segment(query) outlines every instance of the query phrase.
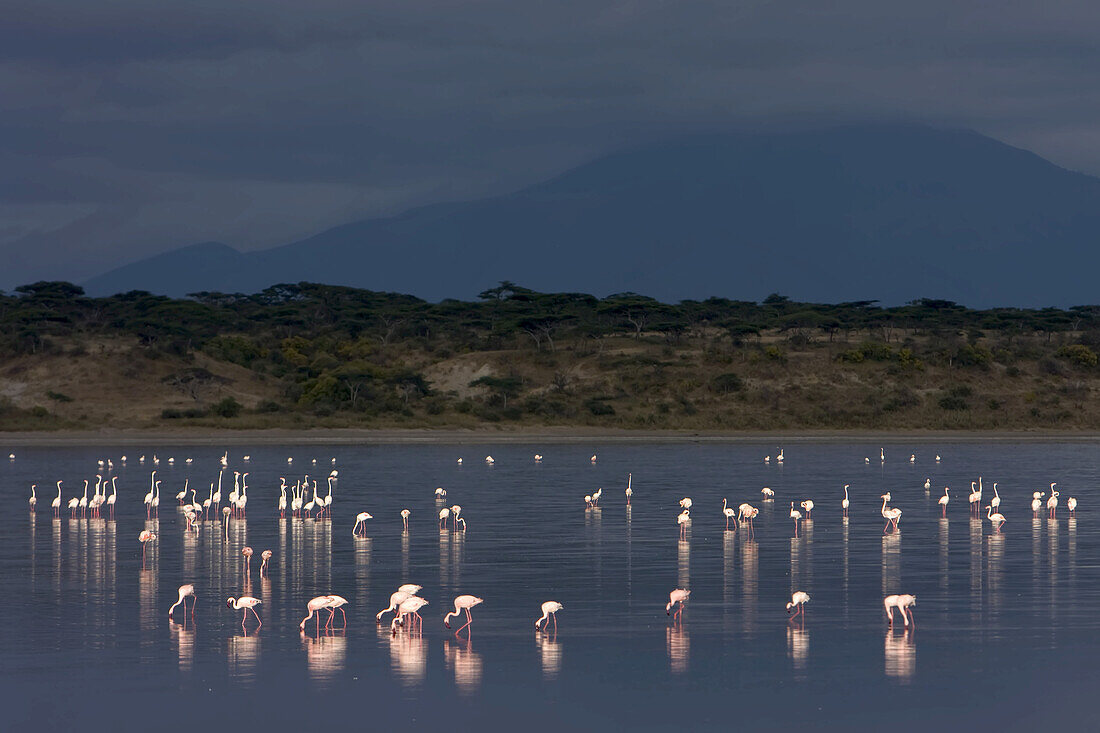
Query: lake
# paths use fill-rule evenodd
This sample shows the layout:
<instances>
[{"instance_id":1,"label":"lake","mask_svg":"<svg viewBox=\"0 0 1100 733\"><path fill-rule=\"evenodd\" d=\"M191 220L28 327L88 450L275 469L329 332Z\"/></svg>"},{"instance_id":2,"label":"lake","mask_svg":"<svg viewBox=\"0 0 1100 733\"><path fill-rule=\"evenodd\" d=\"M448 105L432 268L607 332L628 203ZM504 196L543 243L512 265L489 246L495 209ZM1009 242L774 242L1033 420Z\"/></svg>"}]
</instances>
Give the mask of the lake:
<instances>
[{"instance_id":1,"label":"lake","mask_svg":"<svg viewBox=\"0 0 1100 733\"><path fill-rule=\"evenodd\" d=\"M1099 533L1094 522L1100 453L1090 442L800 440L785 445L782 465L772 443L608 442L588 438L573 444L229 445L223 495L231 491L233 470L249 472L247 519L209 520L190 533L174 497L187 479L203 500L217 477L223 447L126 445L15 448L16 460L0 460L5 512L0 517L0 569L4 590L0 645L4 730L198 730L239 725L274 731L313 730L319 722L373 729L623 729L882 729L975 728L1091 730L1100 616ZM116 519L54 519L49 506L61 478L64 500L80 494L104 458L113 460L119 495ZM279 518L279 478L323 477L338 468L331 519ZM375 624L392 591L406 581L424 586L423 633ZM298 631L309 599L332 592L348 598L346 628ZM967 494L981 475L987 504L996 481L1007 523L1000 534L968 513ZM888 593L916 594L915 630L888 629L881 600ZM468 636L443 629L442 618L458 594L480 595ZM722 498L760 508L754 530L725 531ZM196 587L196 619L171 624L166 613L184 582ZM1055 482L1061 494L1056 520L1031 517L1030 497ZM469 523L464 533L438 527L437 486ZM262 628L226 607L227 596L258 596ZM562 602L556 635L534 631L543 600ZM143 501L154 467L163 483L159 519L147 519ZM898 531L885 533L879 496L888 489L902 514ZM671 589L693 591L678 625L664 613ZM796 589L812 595L802 620L790 623L784 607ZM796 538L789 505L806 498L817 505ZM682 540L677 520L683 496L693 499L691 527ZM355 515L370 511L366 539L352 536ZM937 503L946 484L953 489L945 520ZM583 496L603 487L599 508L586 508ZM143 563L139 531L156 532ZM273 551L269 574L259 576L260 552ZM38 512L27 512L30 484L38 484ZM851 516L842 518L843 484L850 484ZM1074 519L1064 507L1070 495L1082 504ZM241 548L256 550L246 577ZM623 492L630 473L634 495L628 506ZM765 485L774 491L775 501L760 500ZM407 534L398 514L411 510Z\"/></svg>"}]
</instances>

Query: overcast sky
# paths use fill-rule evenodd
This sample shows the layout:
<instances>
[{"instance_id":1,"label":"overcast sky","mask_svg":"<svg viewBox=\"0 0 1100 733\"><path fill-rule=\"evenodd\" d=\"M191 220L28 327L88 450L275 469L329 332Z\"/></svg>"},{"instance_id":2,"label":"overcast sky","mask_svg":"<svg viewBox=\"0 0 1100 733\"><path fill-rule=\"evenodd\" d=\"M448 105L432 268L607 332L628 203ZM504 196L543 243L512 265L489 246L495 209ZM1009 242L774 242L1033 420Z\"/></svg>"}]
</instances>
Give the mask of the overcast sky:
<instances>
[{"instance_id":1,"label":"overcast sky","mask_svg":"<svg viewBox=\"0 0 1100 733\"><path fill-rule=\"evenodd\" d=\"M162 4L146 0L7 0L0 26L0 288L44 278L80 281L124 262L194 242L218 240L244 250L279 245L337 224L433 201L471 198L517 188L624 145L692 132L886 119L968 127L1033 151L1074 170L1100 174L1100 13L1091 1L935 0L901 3L878 0L551 2L452 0L192 0Z\"/></svg>"}]
</instances>

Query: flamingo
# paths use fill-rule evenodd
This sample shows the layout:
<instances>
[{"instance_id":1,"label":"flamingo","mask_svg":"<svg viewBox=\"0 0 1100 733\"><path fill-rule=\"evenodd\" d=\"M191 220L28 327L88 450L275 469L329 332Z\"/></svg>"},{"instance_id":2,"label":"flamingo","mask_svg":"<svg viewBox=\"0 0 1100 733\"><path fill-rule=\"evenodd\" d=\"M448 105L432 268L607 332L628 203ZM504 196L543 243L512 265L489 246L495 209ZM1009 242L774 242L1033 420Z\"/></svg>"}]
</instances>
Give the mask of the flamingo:
<instances>
[{"instance_id":1,"label":"flamingo","mask_svg":"<svg viewBox=\"0 0 1100 733\"><path fill-rule=\"evenodd\" d=\"M260 574L262 578L265 575L268 567L269 561L273 555L272 551L268 549L263 551L261 555L262 561L260 569Z\"/></svg>"},{"instance_id":2,"label":"flamingo","mask_svg":"<svg viewBox=\"0 0 1100 733\"><path fill-rule=\"evenodd\" d=\"M245 546L242 550L242 554L245 560L246 566L246 576L250 576L250 561L251 557L254 553L253 549L249 546Z\"/></svg>"},{"instance_id":3,"label":"flamingo","mask_svg":"<svg viewBox=\"0 0 1100 733\"><path fill-rule=\"evenodd\" d=\"M396 612L400 604L420 590L420 586L416 586L416 591L411 591L399 590L390 595L390 603L388 607L379 612L376 616L376 620L380 625L383 616L387 613L392 612Z\"/></svg>"},{"instance_id":4,"label":"flamingo","mask_svg":"<svg viewBox=\"0 0 1100 733\"><path fill-rule=\"evenodd\" d=\"M690 590L677 588L670 592L669 597L669 602L666 606L666 615L672 615L676 623L681 620L683 608L689 597L691 592ZM675 613L671 612L674 606L677 607Z\"/></svg>"},{"instance_id":5,"label":"flamingo","mask_svg":"<svg viewBox=\"0 0 1100 733\"><path fill-rule=\"evenodd\" d=\"M534 460L537 464L538 463L542 461L543 457L541 454L536 453L535 455L534 453Z\"/></svg>"},{"instance_id":6,"label":"flamingo","mask_svg":"<svg viewBox=\"0 0 1100 733\"><path fill-rule=\"evenodd\" d=\"M688 509L685 509L678 515L677 520L680 530L681 540L686 537L687 526L690 522L690 513Z\"/></svg>"},{"instance_id":7,"label":"flamingo","mask_svg":"<svg viewBox=\"0 0 1100 733\"><path fill-rule=\"evenodd\" d=\"M463 459L461 457L457 459L457 464L460 465L463 463Z\"/></svg>"},{"instance_id":8,"label":"flamingo","mask_svg":"<svg viewBox=\"0 0 1100 733\"><path fill-rule=\"evenodd\" d=\"M888 493L881 496L883 500L883 505L881 511L882 516L887 520L887 524L884 528L884 534L891 524L892 524L896 532L898 528L898 522L902 513L900 509L887 507L887 502L890 498L890 494Z\"/></svg>"},{"instance_id":9,"label":"flamingo","mask_svg":"<svg viewBox=\"0 0 1100 733\"><path fill-rule=\"evenodd\" d=\"M594 465L597 461L597 456L598 455L594 454L590 457L590 462Z\"/></svg>"},{"instance_id":10,"label":"flamingo","mask_svg":"<svg viewBox=\"0 0 1100 733\"><path fill-rule=\"evenodd\" d=\"M226 606L235 610L243 610L242 623L242 629L245 625L248 611L252 612L259 622L257 628L262 627L262 621L255 610L255 606L263 604L261 600L250 596L243 596L238 598L232 597L227 598Z\"/></svg>"},{"instance_id":11,"label":"flamingo","mask_svg":"<svg viewBox=\"0 0 1100 733\"><path fill-rule=\"evenodd\" d=\"M938 499L938 503L942 508L942 516L946 518L946 509L948 505L950 500L949 495L949 487L945 486L944 495Z\"/></svg>"},{"instance_id":12,"label":"flamingo","mask_svg":"<svg viewBox=\"0 0 1100 733\"><path fill-rule=\"evenodd\" d=\"M726 519L726 524L725 528L728 532L729 528L729 524L730 520L735 518L737 514L731 506L727 506L727 499L723 497L723 513Z\"/></svg>"},{"instance_id":13,"label":"flamingo","mask_svg":"<svg viewBox=\"0 0 1100 733\"><path fill-rule=\"evenodd\" d=\"M317 633L319 633L320 627L319 625L320 617L318 612L322 609L329 608L332 601L332 596L328 595L323 595L311 599L307 604L308 615L301 621L299 626L301 630L304 630L306 622L311 618L316 617L315 621ZM330 618L326 624L327 629L334 614L330 614Z\"/></svg>"},{"instance_id":14,"label":"flamingo","mask_svg":"<svg viewBox=\"0 0 1100 733\"><path fill-rule=\"evenodd\" d=\"M193 619L194 613L194 607L197 602L194 585L189 584L179 586L178 591L179 598L170 608L168 613L170 620L173 616L174 609L182 603L184 607L184 612L186 615L187 605L185 599L189 597L192 599L192 607L191 614Z\"/></svg>"},{"instance_id":15,"label":"flamingo","mask_svg":"<svg viewBox=\"0 0 1100 733\"><path fill-rule=\"evenodd\" d=\"M628 473L628 485L625 490L626 500L627 498L627 504L630 504L630 501L633 494L631 483L632 481L632 473Z\"/></svg>"},{"instance_id":16,"label":"flamingo","mask_svg":"<svg viewBox=\"0 0 1100 733\"><path fill-rule=\"evenodd\" d=\"M35 490L37 485L32 484L31 489L31 495L28 501L29 505L29 512L34 513L36 509L37 499Z\"/></svg>"},{"instance_id":17,"label":"flamingo","mask_svg":"<svg viewBox=\"0 0 1100 733\"><path fill-rule=\"evenodd\" d=\"M438 515L439 519L439 528L442 530L446 528L447 521L450 514L450 508L445 507L440 510ZM590 504L590 497L588 501Z\"/></svg>"},{"instance_id":18,"label":"flamingo","mask_svg":"<svg viewBox=\"0 0 1100 733\"><path fill-rule=\"evenodd\" d=\"M977 482L971 482L971 492L969 495L968 500L971 514L976 514L981 501L981 490L976 490Z\"/></svg>"},{"instance_id":19,"label":"flamingo","mask_svg":"<svg viewBox=\"0 0 1100 733\"><path fill-rule=\"evenodd\" d=\"M161 481L156 481L154 485L155 493L151 502L151 506L153 513L159 517L160 489Z\"/></svg>"},{"instance_id":20,"label":"flamingo","mask_svg":"<svg viewBox=\"0 0 1100 733\"><path fill-rule=\"evenodd\" d=\"M288 503L286 491L287 490L285 478L280 478L281 483L280 490L280 498L277 505L280 513L280 518L284 518Z\"/></svg>"},{"instance_id":21,"label":"flamingo","mask_svg":"<svg viewBox=\"0 0 1100 733\"><path fill-rule=\"evenodd\" d=\"M884 462L885 461L884 450L883 448L880 448L880 462Z\"/></svg>"},{"instance_id":22,"label":"flamingo","mask_svg":"<svg viewBox=\"0 0 1100 733\"><path fill-rule=\"evenodd\" d=\"M1033 499L1031 503L1031 507L1033 512L1033 518L1037 518L1039 512L1042 506L1042 501L1040 492L1034 492Z\"/></svg>"},{"instance_id":23,"label":"flamingo","mask_svg":"<svg viewBox=\"0 0 1100 733\"><path fill-rule=\"evenodd\" d=\"M814 502L811 500L805 500L800 503L801 507L806 510L807 519L811 519L812 510L814 506Z\"/></svg>"},{"instance_id":24,"label":"flamingo","mask_svg":"<svg viewBox=\"0 0 1100 733\"><path fill-rule=\"evenodd\" d=\"M915 463L915 454L911 454L910 459L909 458L910 463Z\"/></svg>"},{"instance_id":25,"label":"flamingo","mask_svg":"<svg viewBox=\"0 0 1100 733\"><path fill-rule=\"evenodd\" d=\"M396 635L397 626L404 626L404 617L411 614L416 620L422 624L422 619L418 612L422 608L429 602L419 596L411 595L398 605L397 613L391 623L391 630L392 634Z\"/></svg>"},{"instance_id":26,"label":"flamingo","mask_svg":"<svg viewBox=\"0 0 1100 733\"><path fill-rule=\"evenodd\" d=\"M998 510L1001 502L997 488L997 482L994 482L993 485L995 496L991 501L991 507Z\"/></svg>"},{"instance_id":27,"label":"flamingo","mask_svg":"<svg viewBox=\"0 0 1100 733\"><path fill-rule=\"evenodd\" d=\"M926 478L924 485L925 490L930 490L931 488L931 482L930 478Z\"/></svg>"},{"instance_id":28,"label":"flamingo","mask_svg":"<svg viewBox=\"0 0 1100 733\"><path fill-rule=\"evenodd\" d=\"M330 623L334 617L335 610L340 610L342 616L343 626L346 627L346 615L342 607L346 605L350 602L348 600L338 595L330 594L329 597L330 601L327 607L330 611Z\"/></svg>"},{"instance_id":29,"label":"flamingo","mask_svg":"<svg viewBox=\"0 0 1100 733\"><path fill-rule=\"evenodd\" d=\"M771 501L774 497L774 491L767 487L763 487L761 491L764 501Z\"/></svg>"},{"instance_id":30,"label":"flamingo","mask_svg":"<svg viewBox=\"0 0 1100 733\"><path fill-rule=\"evenodd\" d=\"M1050 518L1053 519L1056 517L1056 508L1058 504L1058 497L1060 496L1060 492L1053 490L1057 483L1051 483L1050 488L1050 496L1046 503Z\"/></svg>"},{"instance_id":31,"label":"flamingo","mask_svg":"<svg viewBox=\"0 0 1100 733\"><path fill-rule=\"evenodd\" d=\"M539 619L534 622L535 630L541 630L549 626L551 618L554 624L554 628L556 632L556 612L563 610L563 605L559 602L551 600L545 602L541 605L542 615Z\"/></svg>"},{"instance_id":32,"label":"flamingo","mask_svg":"<svg viewBox=\"0 0 1100 733\"><path fill-rule=\"evenodd\" d=\"M771 459L770 455L766 455L763 460L763 461L765 464L769 464Z\"/></svg>"},{"instance_id":33,"label":"flamingo","mask_svg":"<svg viewBox=\"0 0 1100 733\"><path fill-rule=\"evenodd\" d=\"M790 602L786 604L786 609L789 615L794 608L795 613L791 616L791 620L797 617L801 614L804 618L804 605L810 601L810 595L802 591L797 591L792 594Z\"/></svg>"},{"instance_id":34,"label":"flamingo","mask_svg":"<svg viewBox=\"0 0 1100 733\"><path fill-rule=\"evenodd\" d=\"M784 452L782 448L780 448L778 453L776 457L777 462L782 463L784 460Z\"/></svg>"},{"instance_id":35,"label":"flamingo","mask_svg":"<svg viewBox=\"0 0 1100 733\"><path fill-rule=\"evenodd\" d=\"M366 521L374 518L368 512L360 512L356 517L356 522L353 528L353 536L360 536L359 531L361 525L363 530L362 536L366 536Z\"/></svg>"},{"instance_id":36,"label":"flamingo","mask_svg":"<svg viewBox=\"0 0 1100 733\"><path fill-rule=\"evenodd\" d=\"M449 619L453 616L459 616L464 611L468 621L454 632L456 636L464 629L468 628L472 622L472 617L470 613L470 608L482 603L484 599L471 595L459 595L454 600L454 611L447 614L444 618L444 624L447 629L450 629Z\"/></svg>"},{"instance_id":37,"label":"flamingo","mask_svg":"<svg viewBox=\"0 0 1100 733\"><path fill-rule=\"evenodd\" d=\"M759 510L746 503L742 503L739 507L738 512L738 521L745 521L749 524L750 536L752 536L754 532L754 526L753 519L758 515Z\"/></svg>"},{"instance_id":38,"label":"flamingo","mask_svg":"<svg viewBox=\"0 0 1100 733\"><path fill-rule=\"evenodd\" d=\"M491 455L487 455L485 459L485 463L489 465L495 464L495 460ZM459 462L461 462L461 459L459 459Z\"/></svg>"},{"instance_id":39,"label":"flamingo","mask_svg":"<svg viewBox=\"0 0 1100 733\"><path fill-rule=\"evenodd\" d=\"M801 521L802 517L801 513L794 508L794 503L793 500L790 504L790 510L789 517L794 521L795 525L795 536L798 536L799 530L799 522Z\"/></svg>"},{"instance_id":40,"label":"flamingo","mask_svg":"<svg viewBox=\"0 0 1100 733\"><path fill-rule=\"evenodd\" d=\"M590 508L594 506L593 503L593 497L590 495L585 495L584 500L586 504L586 507Z\"/></svg>"},{"instance_id":41,"label":"flamingo","mask_svg":"<svg viewBox=\"0 0 1100 733\"><path fill-rule=\"evenodd\" d=\"M55 517L60 517L60 511L62 491L61 485L63 481L59 480L57 483L57 490L58 492L57 497L52 500L51 505Z\"/></svg>"},{"instance_id":42,"label":"flamingo","mask_svg":"<svg viewBox=\"0 0 1100 733\"><path fill-rule=\"evenodd\" d=\"M995 531L1000 531L1002 526L1006 520L1004 516L1000 513L992 514L992 505L988 505L985 507L987 510L987 517L990 521Z\"/></svg>"},{"instance_id":43,"label":"flamingo","mask_svg":"<svg viewBox=\"0 0 1100 733\"><path fill-rule=\"evenodd\" d=\"M138 539L143 545L142 553L143 567L145 563L146 549L147 544L156 540L157 538L156 534L148 530L144 530L139 533Z\"/></svg>"},{"instance_id":44,"label":"flamingo","mask_svg":"<svg viewBox=\"0 0 1100 733\"><path fill-rule=\"evenodd\" d=\"M437 501L441 501L445 499L447 493L445 489L441 487L435 489L435 497Z\"/></svg>"},{"instance_id":45,"label":"flamingo","mask_svg":"<svg viewBox=\"0 0 1100 733\"><path fill-rule=\"evenodd\" d=\"M400 515L402 519L403 523L403 529L407 532L409 528L409 516L411 515L411 511L407 508L401 510Z\"/></svg>"},{"instance_id":46,"label":"flamingo","mask_svg":"<svg viewBox=\"0 0 1100 733\"><path fill-rule=\"evenodd\" d=\"M897 594L884 597L884 605L885 611L888 617L888 623L891 627L893 623L893 611L895 608L900 611L903 617L905 626L908 627L911 621L915 627L915 619L912 615L912 608L916 603L916 596L908 594Z\"/></svg>"},{"instance_id":47,"label":"flamingo","mask_svg":"<svg viewBox=\"0 0 1100 733\"><path fill-rule=\"evenodd\" d=\"M86 513L86 509L88 505L88 498L87 493L88 491L89 481L85 479L84 482L84 490L82 498L78 500L78 505L81 511L82 518Z\"/></svg>"},{"instance_id":48,"label":"flamingo","mask_svg":"<svg viewBox=\"0 0 1100 733\"><path fill-rule=\"evenodd\" d=\"M690 509L692 505L692 501L689 497L685 497L679 501L679 506L685 509Z\"/></svg>"},{"instance_id":49,"label":"flamingo","mask_svg":"<svg viewBox=\"0 0 1100 733\"><path fill-rule=\"evenodd\" d=\"M457 530L457 524L459 520L459 516L462 510L461 506L456 504L450 507L452 518L452 526Z\"/></svg>"},{"instance_id":50,"label":"flamingo","mask_svg":"<svg viewBox=\"0 0 1100 733\"><path fill-rule=\"evenodd\" d=\"M1066 504L1071 516L1075 518L1075 512L1077 505L1077 499L1073 497L1069 497Z\"/></svg>"},{"instance_id":51,"label":"flamingo","mask_svg":"<svg viewBox=\"0 0 1100 733\"><path fill-rule=\"evenodd\" d=\"M841 503L842 506L843 516L848 516L849 509L850 503L848 491L849 485L845 484L843 488L844 492L844 498Z\"/></svg>"}]
</instances>

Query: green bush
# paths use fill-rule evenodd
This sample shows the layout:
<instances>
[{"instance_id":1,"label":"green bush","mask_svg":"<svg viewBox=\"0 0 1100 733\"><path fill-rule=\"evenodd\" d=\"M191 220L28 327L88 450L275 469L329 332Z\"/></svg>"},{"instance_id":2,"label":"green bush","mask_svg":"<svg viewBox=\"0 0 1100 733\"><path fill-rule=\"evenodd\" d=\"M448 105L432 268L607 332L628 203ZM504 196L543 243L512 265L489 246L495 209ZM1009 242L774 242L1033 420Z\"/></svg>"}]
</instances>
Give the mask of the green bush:
<instances>
[{"instance_id":1,"label":"green bush","mask_svg":"<svg viewBox=\"0 0 1100 733\"><path fill-rule=\"evenodd\" d=\"M586 401L585 406L593 416L608 416L617 414L612 406L601 400L594 398Z\"/></svg>"},{"instance_id":2,"label":"green bush","mask_svg":"<svg viewBox=\"0 0 1100 733\"><path fill-rule=\"evenodd\" d=\"M59 402L65 403L72 402L73 398L69 396L62 393L51 391L47 391L46 396L50 399Z\"/></svg>"},{"instance_id":3,"label":"green bush","mask_svg":"<svg viewBox=\"0 0 1100 733\"><path fill-rule=\"evenodd\" d=\"M221 400L211 408L214 415L225 418L232 418L237 417L241 412L243 407L234 397L230 396Z\"/></svg>"},{"instance_id":4,"label":"green bush","mask_svg":"<svg viewBox=\"0 0 1100 733\"><path fill-rule=\"evenodd\" d=\"M744 387L743 381L738 374L730 372L718 375L712 379L711 386L714 391L720 394L727 394L739 391Z\"/></svg>"},{"instance_id":5,"label":"green bush","mask_svg":"<svg viewBox=\"0 0 1100 733\"><path fill-rule=\"evenodd\" d=\"M1100 361L1097 354L1090 348L1082 344L1074 344L1061 347L1058 351L1057 355L1075 364L1085 367L1095 367Z\"/></svg>"}]
</instances>

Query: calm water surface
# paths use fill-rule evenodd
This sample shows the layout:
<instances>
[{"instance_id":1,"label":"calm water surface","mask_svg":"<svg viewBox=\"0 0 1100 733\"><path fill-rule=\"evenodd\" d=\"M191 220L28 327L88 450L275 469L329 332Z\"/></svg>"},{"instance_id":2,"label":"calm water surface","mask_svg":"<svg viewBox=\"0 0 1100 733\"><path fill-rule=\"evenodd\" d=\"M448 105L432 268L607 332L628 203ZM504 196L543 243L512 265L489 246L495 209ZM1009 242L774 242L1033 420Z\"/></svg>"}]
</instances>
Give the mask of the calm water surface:
<instances>
[{"instance_id":1,"label":"calm water surface","mask_svg":"<svg viewBox=\"0 0 1100 733\"><path fill-rule=\"evenodd\" d=\"M773 446L664 443L607 445L588 442L572 445L230 446L230 469L250 471L248 519L223 526L211 520L190 534L173 498L187 478L204 499L222 449L133 445L16 449L17 460L0 462L5 512L0 517L0 580L4 586L0 646L4 729L199 730L239 724L274 731L312 729L317 723L418 729L701 728L927 729L931 725L974 728L1096 730L1092 695L1100 636L1100 529L1096 522L1100 452L1093 444L974 442L927 444L886 443L887 461L878 462L878 443L821 442L787 445L785 465L761 463ZM64 479L64 500L81 493L99 458L114 457L120 495L117 520L51 518L54 481ZM275 507L280 476L327 475L335 455L340 473L331 521L280 519ZM415 581L429 602L422 636L392 635L374 619L396 586ZM310 597L332 592L350 599L346 632L298 633ZM996 480L1008 521L1001 535L968 516L966 493L980 474L990 498ZM917 631L887 630L880 599L892 592L917 594ZM463 592L482 596L468 642L442 629L441 616ZM467 533L439 532L434 488L444 486L470 523ZM755 533L724 531L722 497L760 507ZM168 623L167 610L185 581L198 589L197 618L184 626ZM163 496L159 520L147 521L142 501L154 466L135 459L156 452ZM263 628L241 631L240 614L224 607L226 596L259 596ZM1062 494L1057 520L1031 519L1030 498L1054 480ZM888 488L903 514L899 533L884 536L878 496ZM541 601L564 602L556 636L533 631ZM663 606L677 585L693 590L681 626L671 627ZM783 608L793 589L811 593L804 624L790 625ZM810 498L818 505L797 539L788 516L789 502ZM692 531L680 541L676 518L683 496L694 499ZM138 533L148 527L159 534L143 569ZM368 539L351 536L355 513L372 512ZM944 520L936 503L945 484L957 489ZM582 496L603 486L602 507L586 510ZM258 577L259 552L274 550L270 575ZM38 516L27 514L30 483L39 484ZM840 517L844 483L852 484L850 519ZM251 580L245 576L240 549L255 547ZM1082 503L1076 520L1063 510L1069 495ZM402 534L399 510L412 509L410 532ZM633 472L633 505L623 498L628 472ZM775 502L760 501L763 485L775 490Z\"/></svg>"}]
</instances>

